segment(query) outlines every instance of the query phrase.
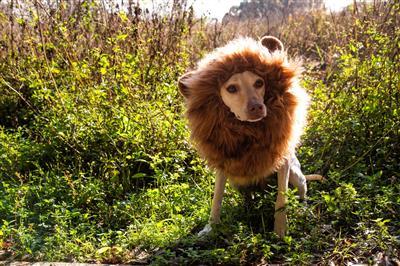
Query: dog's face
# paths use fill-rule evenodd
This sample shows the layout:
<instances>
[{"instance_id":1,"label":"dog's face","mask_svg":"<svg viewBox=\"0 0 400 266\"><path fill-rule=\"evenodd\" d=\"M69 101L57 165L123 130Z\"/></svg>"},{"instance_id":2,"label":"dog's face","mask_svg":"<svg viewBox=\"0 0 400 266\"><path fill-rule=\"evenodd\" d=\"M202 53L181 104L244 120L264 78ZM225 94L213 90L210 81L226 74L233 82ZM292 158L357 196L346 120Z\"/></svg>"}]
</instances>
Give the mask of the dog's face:
<instances>
[{"instance_id":1,"label":"dog's face","mask_svg":"<svg viewBox=\"0 0 400 266\"><path fill-rule=\"evenodd\" d=\"M264 102L264 96L269 84L266 84L264 78L256 74L255 71L244 69L243 72L224 73L223 60L219 60L217 57L213 59L206 59L207 65L201 65L196 69L187 73L180 77L178 84L181 94L186 98L187 102L199 104L206 101L204 96L210 97L214 97L216 91L222 100L225 106L227 106L239 121L256 122L267 116L267 108ZM283 44L277 38L270 36L266 36L261 39L258 45L261 45L260 52L269 51L271 54L277 51L283 53ZM232 51L230 55L228 57L232 55L236 52ZM223 82L221 76L221 70L223 78Z\"/></svg>"},{"instance_id":2,"label":"dog's face","mask_svg":"<svg viewBox=\"0 0 400 266\"><path fill-rule=\"evenodd\" d=\"M265 87L264 79L250 71L243 72L232 75L220 88L220 94L223 101L226 106L229 107L230 111L235 114L236 118L242 121L255 122L264 118L267 114L267 109L264 103Z\"/></svg>"}]
</instances>

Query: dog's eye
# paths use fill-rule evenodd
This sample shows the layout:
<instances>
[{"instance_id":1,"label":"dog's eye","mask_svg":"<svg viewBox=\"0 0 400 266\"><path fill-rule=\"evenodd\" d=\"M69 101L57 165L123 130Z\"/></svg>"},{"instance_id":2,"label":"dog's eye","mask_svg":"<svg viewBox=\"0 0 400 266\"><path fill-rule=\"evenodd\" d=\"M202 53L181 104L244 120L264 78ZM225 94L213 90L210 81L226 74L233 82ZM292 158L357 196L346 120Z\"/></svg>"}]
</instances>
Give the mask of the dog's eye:
<instances>
[{"instance_id":1,"label":"dog's eye","mask_svg":"<svg viewBox=\"0 0 400 266\"><path fill-rule=\"evenodd\" d=\"M237 91L237 89L235 85L232 85L228 86L226 90L230 93L236 93Z\"/></svg>"},{"instance_id":2,"label":"dog's eye","mask_svg":"<svg viewBox=\"0 0 400 266\"><path fill-rule=\"evenodd\" d=\"M260 88L264 85L264 81L261 79L257 79L254 84L255 89L256 88Z\"/></svg>"}]
</instances>

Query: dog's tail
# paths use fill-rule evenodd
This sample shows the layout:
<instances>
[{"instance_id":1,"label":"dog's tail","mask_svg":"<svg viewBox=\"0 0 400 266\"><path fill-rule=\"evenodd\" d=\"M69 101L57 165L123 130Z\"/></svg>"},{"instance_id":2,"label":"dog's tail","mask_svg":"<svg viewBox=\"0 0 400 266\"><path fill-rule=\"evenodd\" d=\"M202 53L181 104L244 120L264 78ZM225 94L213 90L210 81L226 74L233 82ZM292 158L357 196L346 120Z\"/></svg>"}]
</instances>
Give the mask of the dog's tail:
<instances>
[{"instance_id":1,"label":"dog's tail","mask_svg":"<svg viewBox=\"0 0 400 266\"><path fill-rule=\"evenodd\" d=\"M320 181L324 179L324 177L323 176L316 174L311 174L309 175L305 175L306 180L309 181L315 181L313 180Z\"/></svg>"}]
</instances>

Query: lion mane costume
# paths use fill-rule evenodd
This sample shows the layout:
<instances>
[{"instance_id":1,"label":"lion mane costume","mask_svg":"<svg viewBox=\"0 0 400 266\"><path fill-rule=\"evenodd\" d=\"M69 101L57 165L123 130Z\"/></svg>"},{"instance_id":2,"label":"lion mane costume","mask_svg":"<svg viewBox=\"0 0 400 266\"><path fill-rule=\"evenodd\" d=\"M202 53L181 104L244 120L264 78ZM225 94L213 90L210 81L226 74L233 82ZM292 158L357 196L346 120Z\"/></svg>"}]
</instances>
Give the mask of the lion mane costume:
<instances>
[{"instance_id":1,"label":"lion mane costume","mask_svg":"<svg viewBox=\"0 0 400 266\"><path fill-rule=\"evenodd\" d=\"M185 99L187 109L186 114L189 124L192 142L199 153L207 162L209 166L222 172L234 186L245 186L259 183L278 169L282 165L285 158L290 159L298 143L305 123L306 111L309 101L308 95L299 85L298 77L301 73L301 66L299 60L289 60L281 42L277 38L269 37L259 41L249 38L241 38L234 40L210 53L203 59L199 61L195 69L182 76L179 81L179 88ZM240 122L223 102L220 95L220 88L233 74L246 71L251 71L264 79L265 85L264 103L267 108L267 116L258 122Z\"/></svg>"}]
</instances>

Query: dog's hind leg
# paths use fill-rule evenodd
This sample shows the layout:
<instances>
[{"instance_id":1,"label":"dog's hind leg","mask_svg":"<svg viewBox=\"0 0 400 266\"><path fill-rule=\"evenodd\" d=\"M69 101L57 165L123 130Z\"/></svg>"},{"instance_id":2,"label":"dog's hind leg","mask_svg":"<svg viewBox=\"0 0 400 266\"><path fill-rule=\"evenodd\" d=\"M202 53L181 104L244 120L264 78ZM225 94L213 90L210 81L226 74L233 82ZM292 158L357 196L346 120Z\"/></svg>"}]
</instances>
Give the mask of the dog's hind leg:
<instances>
[{"instance_id":1,"label":"dog's hind leg","mask_svg":"<svg viewBox=\"0 0 400 266\"><path fill-rule=\"evenodd\" d=\"M289 176L290 171L289 160L285 158L285 163L281 167L278 172L278 190L277 199L275 205L275 216L274 229L275 233L277 233L279 237L283 237L285 235L287 224L287 217L285 207L287 201L286 192L288 188Z\"/></svg>"},{"instance_id":2,"label":"dog's hind leg","mask_svg":"<svg viewBox=\"0 0 400 266\"><path fill-rule=\"evenodd\" d=\"M292 155L292 156L290 160L290 170L289 181L293 186L297 188L300 196L300 199L305 199L307 191L307 187L306 178L302 172L300 163L295 155Z\"/></svg>"},{"instance_id":3,"label":"dog's hind leg","mask_svg":"<svg viewBox=\"0 0 400 266\"><path fill-rule=\"evenodd\" d=\"M300 199L304 199L306 198L307 188L307 181L316 180L323 180L323 176L315 174L309 175L304 175L302 172L300 163L296 156L293 154L290 160L290 174L289 181L293 186L297 188L300 196Z\"/></svg>"},{"instance_id":4,"label":"dog's hind leg","mask_svg":"<svg viewBox=\"0 0 400 266\"><path fill-rule=\"evenodd\" d=\"M208 234L212 229L211 224L216 224L220 223L220 216L222 201L224 193L225 186L227 178L226 177L222 172L218 171L217 172L216 178L215 182L214 193L212 202L210 218L209 217L209 222L198 234L198 236L202 236Z\"/></svg>"}]
</instances>

